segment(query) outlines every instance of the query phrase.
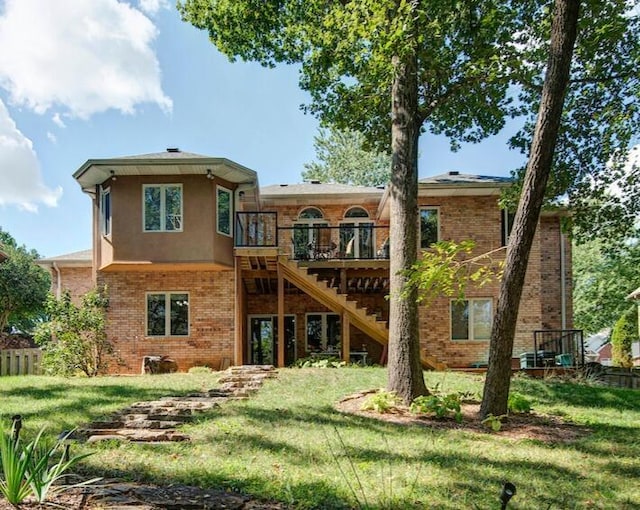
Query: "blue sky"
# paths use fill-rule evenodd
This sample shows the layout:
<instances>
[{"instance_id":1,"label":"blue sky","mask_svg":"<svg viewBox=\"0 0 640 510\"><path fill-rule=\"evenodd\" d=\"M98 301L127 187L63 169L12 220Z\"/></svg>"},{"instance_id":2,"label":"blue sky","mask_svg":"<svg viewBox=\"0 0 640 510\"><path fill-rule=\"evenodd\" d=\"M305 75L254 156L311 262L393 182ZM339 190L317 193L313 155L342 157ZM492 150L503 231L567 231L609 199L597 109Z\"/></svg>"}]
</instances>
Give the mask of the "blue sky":
<instances>
[{"instance_id":1,"label":"blue sky","mask_svg":"<svg viewBox=\"0 0 640 510\"><path fill-rule=\"evenodd\" d=\"M90 201L71 176L87 159L159 152L170 146L209 156L228 158L257 171L261 185L300 182L303 165L314 159L313 138L317 133L318 121L298 108L309 99L298 87L298 70L290 65L267 70L254 63L231 63L210 44L206 34L180 21L173 3L163 0L0 0L0 135L0 226L29 248L35 248L45 257L89 248L91 236ZM524 161L521 155L506 148L507 133L477 145L466 146L452 154L445 138L423 135L420 144L419 177L451 171L504 176Z\"/></svg>"}]
</instances>

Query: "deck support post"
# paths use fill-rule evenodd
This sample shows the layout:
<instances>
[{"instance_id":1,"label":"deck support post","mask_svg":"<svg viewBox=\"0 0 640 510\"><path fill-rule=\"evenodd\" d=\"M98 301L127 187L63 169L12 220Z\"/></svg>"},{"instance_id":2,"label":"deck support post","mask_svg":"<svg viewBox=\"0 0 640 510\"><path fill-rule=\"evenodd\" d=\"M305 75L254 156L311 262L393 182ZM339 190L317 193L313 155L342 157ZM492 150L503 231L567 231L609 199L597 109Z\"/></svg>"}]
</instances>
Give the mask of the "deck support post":
<instances>
[{"instance_id":1,"label":"deck support post","mask_svg":"<svg viewBox=\"0 0 640 510\"><path fill-rule=\"evenodd\" d=\"M350 323L348 314L343 311L341 315L341 333L342 353L342 357L343 361L350 363Z\"/></svg>"},{"instance_id":2,"label":"deck support post","mask_svg":"<svg viewBox=\"0 0 640 510\"><path fill-rule=\"evenodd\" d=\"M278 263L277 278L278 308L277 339L277 367L285 367L285 352L286 348L285 341L285 327L284 314L285 310L284 301L284 278L282 272L281 265Z\"/></svg>"}]
</instances>

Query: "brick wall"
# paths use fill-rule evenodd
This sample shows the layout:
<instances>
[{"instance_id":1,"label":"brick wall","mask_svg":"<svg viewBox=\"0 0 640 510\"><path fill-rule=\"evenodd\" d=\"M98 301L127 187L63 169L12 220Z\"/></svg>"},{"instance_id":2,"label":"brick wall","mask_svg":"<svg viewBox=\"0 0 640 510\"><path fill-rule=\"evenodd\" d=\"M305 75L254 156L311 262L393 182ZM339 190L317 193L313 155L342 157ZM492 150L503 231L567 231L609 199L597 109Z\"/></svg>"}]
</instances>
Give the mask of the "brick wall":
<instances>
[{"instance_id":1,"label":"brick wall","mask_svg":"<svg viewBox=\"0 0 640 510\"><path fill-rule=\"evenodd\" d=\"M194 366L207 365L217 370L223 358L234 360L234 298L235 292L233 271L192 272L99 272L98 283L109 285L109 302L107 336L114 344L120 363L111 362L110 373L140 373L143 355L160 355L172 357L177 362L179 371L185 371ZM189 292L189 337L146 337L146 292L171 292Z\"/></svg>"},{"instance_id":2,"label":"brick wall","mask_svg":"<svg viewBox=\"0 0 640 510\"><path fill-rule=\"evenodd\" d=\"M469 238L476 242L475 256L501 247L501 219L496 197L483 197L448 197L420 198L419 202L420 206L435 206L439 208L440 230L440 239L459 242ZM451 298L441 297L428 306L420 306L420 331L421 345L429 353L445 361L452 367L466 367L475 362L486 362L488 357L489 341L464 341L451 339L450 308ZM541 328L540 279L540 236L537 235L532 247L531 256L522 296L514 345L514 355L533 349L533 331ZM499 293L499 282L495 281L480 288L472 286L467 287L466 298L492 298L494 312ZM503 260L505 253L504 249L493 255L494 260Z\"/></svg>"},{"instance_id":3,"label":"brick wall","mask_svg":"<svg viewBox=\"0 0 640 510\"><path fill-rule=\"evenodd\" d=\"M60 274L61 290L64 291L68 290L71 294L72 299L74 303L79 303L81 297L95 287L95 283L93 279L91 267L59 267ZM56 296L58 289L58 273L53 267L50 271L51 275L51 292Z\"/></svg>"}]
</instances>

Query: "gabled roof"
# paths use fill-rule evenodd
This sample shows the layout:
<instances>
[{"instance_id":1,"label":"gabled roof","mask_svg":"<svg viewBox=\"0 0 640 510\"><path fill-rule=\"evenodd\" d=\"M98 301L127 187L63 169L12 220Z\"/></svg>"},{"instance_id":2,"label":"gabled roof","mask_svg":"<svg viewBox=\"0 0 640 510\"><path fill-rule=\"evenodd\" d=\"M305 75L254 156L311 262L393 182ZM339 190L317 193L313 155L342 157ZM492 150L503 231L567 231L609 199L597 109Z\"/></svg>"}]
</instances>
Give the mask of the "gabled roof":
<instances>
[{"instance_id":1,"label":"gabled roof","mask_svg":"<svg viewBox=\"0 0 640 510\"><path fill-rule=\"evenodd\" d=\"M78 251L52 257L40 259L36 262L43 266L52 267L54 264L58 266L67 266L84 267L91 266L93 258L91 249Z\"/></svg>"}]
</instances>

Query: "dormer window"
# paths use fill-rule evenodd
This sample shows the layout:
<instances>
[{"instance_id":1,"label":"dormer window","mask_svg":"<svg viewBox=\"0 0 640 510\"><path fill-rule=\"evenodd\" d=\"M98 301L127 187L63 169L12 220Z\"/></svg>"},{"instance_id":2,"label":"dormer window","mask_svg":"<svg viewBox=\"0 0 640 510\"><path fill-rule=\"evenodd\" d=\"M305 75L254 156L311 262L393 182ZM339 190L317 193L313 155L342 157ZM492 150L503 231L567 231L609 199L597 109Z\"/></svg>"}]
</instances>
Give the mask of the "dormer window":
<instances>
[{"instance_id":1,"label":"dormer window","mask_svg":"<svg viewBox=\"0 0 640 510\"><path fill-rule=\"evenodd\" d=\"M143 230L146 232L165 232L182 231L183 202L182 197L182 184L159 184L157 185L143 185Z\"/></svg>"}]
</instances>

